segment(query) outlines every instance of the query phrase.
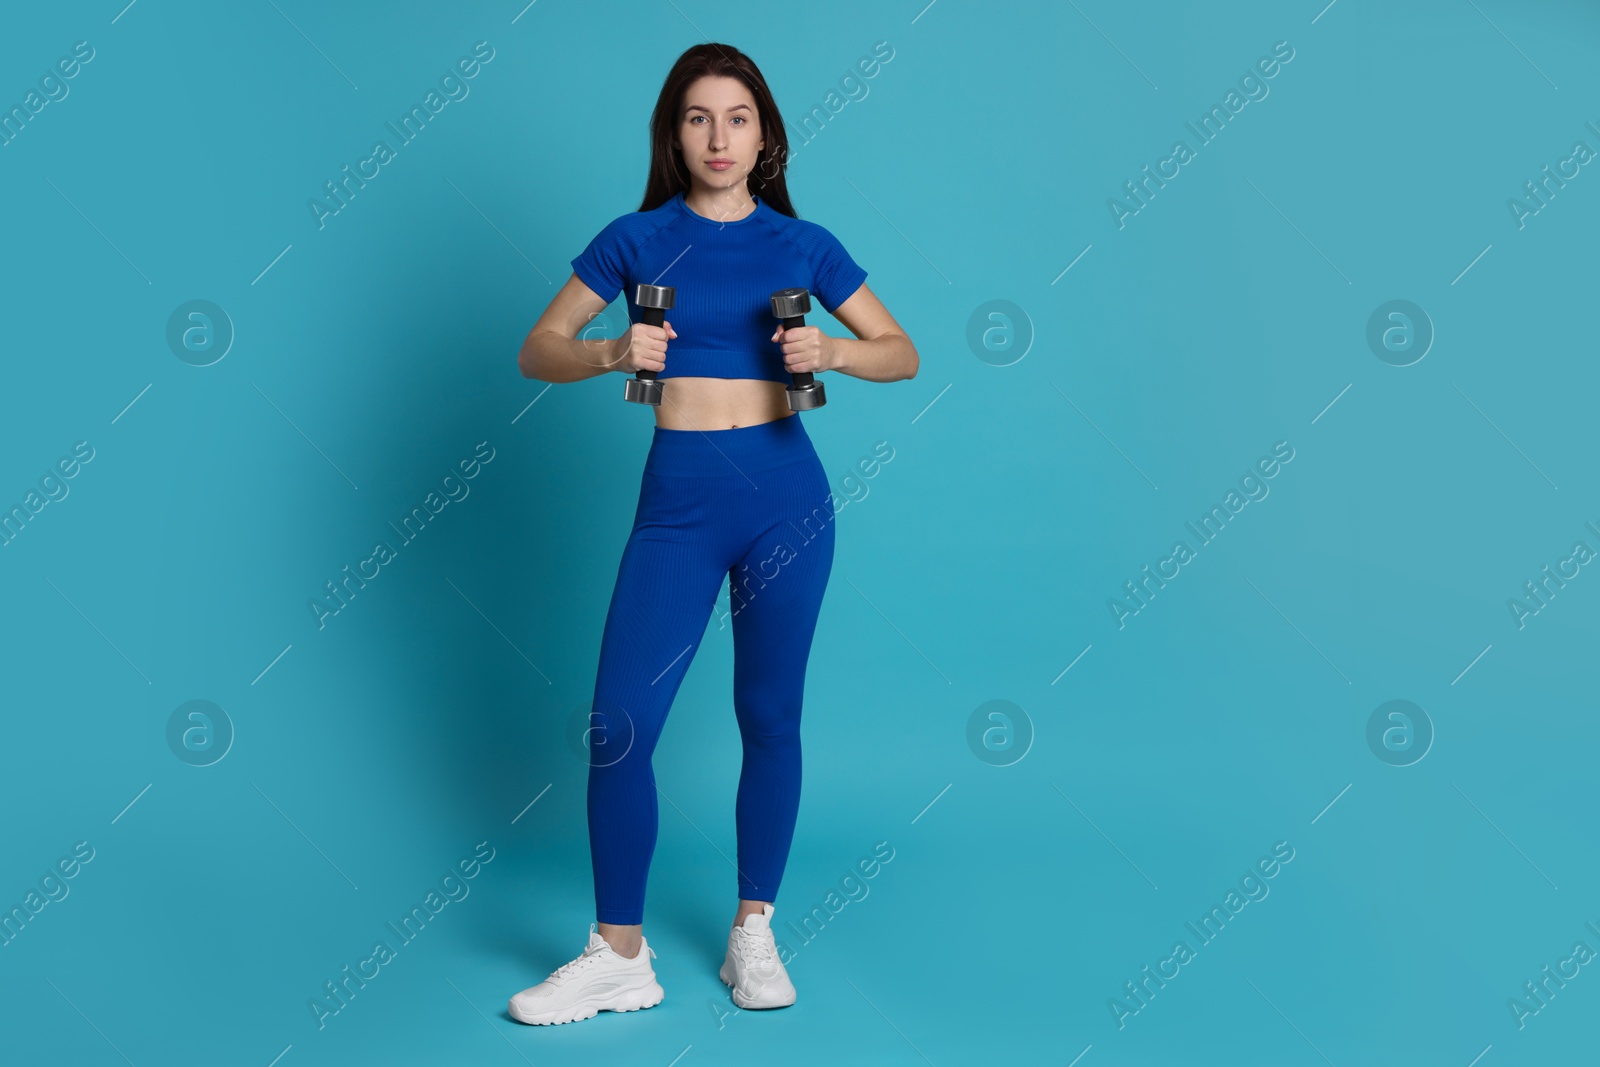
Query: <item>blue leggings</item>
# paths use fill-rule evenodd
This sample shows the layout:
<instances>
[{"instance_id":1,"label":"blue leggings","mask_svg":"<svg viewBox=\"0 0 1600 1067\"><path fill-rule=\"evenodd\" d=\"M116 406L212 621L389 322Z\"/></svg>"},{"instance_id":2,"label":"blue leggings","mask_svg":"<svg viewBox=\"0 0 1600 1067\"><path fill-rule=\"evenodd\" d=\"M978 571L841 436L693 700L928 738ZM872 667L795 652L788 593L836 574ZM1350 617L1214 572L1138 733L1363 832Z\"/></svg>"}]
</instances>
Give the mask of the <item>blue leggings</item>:
<instances>
[{"instance_id":1,"label":"blue leggings","mask_svg":"<svg viewBox=\"0 0 1600 1067\"><path fill-rule=\"evenodd\" d=\"M834 516L827 476L797 414L757 425L712 431L656 429L644 469L634 525L623 552L603 634L590 722L587 809L598 921L622 925L642 924L647 875L658 833L658 802L651 760L667 714L704 633L723 582L729 582L734 658L733 700L744 749L736 803L738 895L743 899L774 902L793 838L801 786L800 720L806 665L834 553Z\"/></svg>"}]
</instances>

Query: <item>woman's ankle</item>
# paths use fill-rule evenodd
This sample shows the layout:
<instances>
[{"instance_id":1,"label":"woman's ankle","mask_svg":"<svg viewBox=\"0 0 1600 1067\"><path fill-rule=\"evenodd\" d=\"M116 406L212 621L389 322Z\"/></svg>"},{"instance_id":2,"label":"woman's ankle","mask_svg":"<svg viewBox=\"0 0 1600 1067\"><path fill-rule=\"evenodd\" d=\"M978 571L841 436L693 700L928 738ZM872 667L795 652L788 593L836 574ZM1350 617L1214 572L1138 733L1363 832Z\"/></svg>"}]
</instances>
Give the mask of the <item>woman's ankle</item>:
<instances>
[{"instance_id":1,"label":"woman's ankle","mask_svg":"<svg viewBox=\"0 0 1600 1067\"><path fill-rule=\"evenodd\" d=\"M740 898L733 923L734 927L742 926L745 918L752 914L761 914L770 902L754 901Z\"/></svg>"},{"instance_id":2,"label":"woman's ankle","mask_svg":"<svg viewBox=\"0 0 1600 1067\"><path fill-rule=\"evenodd\" d=\"M618 955L628 959L636 958L642 946L642 925L624 925L597 923L598 933Z\"/></svg>"}]
</instances>

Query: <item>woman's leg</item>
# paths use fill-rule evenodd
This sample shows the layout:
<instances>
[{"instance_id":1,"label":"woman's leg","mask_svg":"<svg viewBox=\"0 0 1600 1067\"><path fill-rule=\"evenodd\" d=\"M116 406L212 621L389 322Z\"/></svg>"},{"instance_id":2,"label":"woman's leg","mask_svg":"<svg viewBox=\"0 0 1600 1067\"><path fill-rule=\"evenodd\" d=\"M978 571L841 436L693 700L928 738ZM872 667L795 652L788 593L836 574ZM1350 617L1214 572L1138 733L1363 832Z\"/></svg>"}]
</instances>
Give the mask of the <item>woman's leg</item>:
<instances>
[{"instance_id":1,"label":"woman's leg","mask_svg":"<svg viewBox=\"0 0 1600 1067\"><path fill-rule=\"evenodd\" d=\"M715 498L689 478L659 478L644 476L637 517L622 556L604 630L591 715L587 807L599 934L622 956L637 954L648 871L657 839L658 811L652 759L667 713L704 634L727 563L725 523L720 522Z\"/></svg>"},{"instance_id":2,"label":"woman's leg","mask_svg":"<svg viewBox=\"0 0 1600 1067\"><path fill-rule=\"evenodd\" d=\"M797 816L801 784L800 719L807 661L834 554L834 520L826 474L815 459L765 473L760 495L776 501L770 522L730 572L735 654L734 704L743 744L743 761L736 802L739 906L734 925L776 898L790 848Z\"/></svg>"}]
</instances>

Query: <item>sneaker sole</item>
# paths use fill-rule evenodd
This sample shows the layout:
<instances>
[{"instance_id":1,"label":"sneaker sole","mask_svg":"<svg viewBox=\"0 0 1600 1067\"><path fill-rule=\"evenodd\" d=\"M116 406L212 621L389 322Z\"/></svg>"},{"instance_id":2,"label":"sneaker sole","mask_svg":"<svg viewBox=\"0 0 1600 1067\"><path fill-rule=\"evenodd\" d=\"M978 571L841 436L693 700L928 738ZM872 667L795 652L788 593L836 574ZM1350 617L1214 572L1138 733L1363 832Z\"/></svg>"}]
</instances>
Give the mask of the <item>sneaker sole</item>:
<instances>
[{"instance_id":1,"label":"sneaker sole","mask_svg":"<svg viewBox=\"0 0 1600 1067\"><path fill-rule=\"evenodd\" d=\"M592 1018L602 1011L628 1012L649 1008L661 1003L665 992L658 982L652 981L649 985L635 989L619 991L602 998L591 998L556 1012L524 1013L513 1000L508 1006L509 1014L518 1021L531 1025L557 1025Z\"/></svg>"},{"instance_id":2,"label":"sneaker sole","mask_svg":"<svg viewBox=\"0 0 1600 1067\"><path fill-rule=\"evenodd\" d=\"M762 1010L773 1009L791 1006L795 1003L795 996L791 995L788 999L773 1003L761 1003L746 997L740 993L728 976L726 962L719 972L719 979L731 989L731 998L739 1008L749 1010Z\"/></svg>"}]
</instances>

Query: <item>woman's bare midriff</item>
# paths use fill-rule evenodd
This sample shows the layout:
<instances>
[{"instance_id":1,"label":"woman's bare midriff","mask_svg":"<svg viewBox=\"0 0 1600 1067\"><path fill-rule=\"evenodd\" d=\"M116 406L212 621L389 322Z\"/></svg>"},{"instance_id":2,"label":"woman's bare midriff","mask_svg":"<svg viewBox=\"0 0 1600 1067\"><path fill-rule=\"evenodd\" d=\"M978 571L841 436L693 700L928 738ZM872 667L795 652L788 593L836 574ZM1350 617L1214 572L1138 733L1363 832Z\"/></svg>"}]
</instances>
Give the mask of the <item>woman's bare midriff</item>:
<instances>
[{"instance_id":1,"label":"woman's bare midriff","mask_svg":"<svg viewBox=\"0 0 1600 1067\"><path fill-rule=\"evenodd\" d=\"M730 379L695 377L674 377L663 380L663 401L656 409L656 424L660 428L690 430L719 430L756 425L791 416L784 383L757 379Z\"/></svg>"}]
</instances>

